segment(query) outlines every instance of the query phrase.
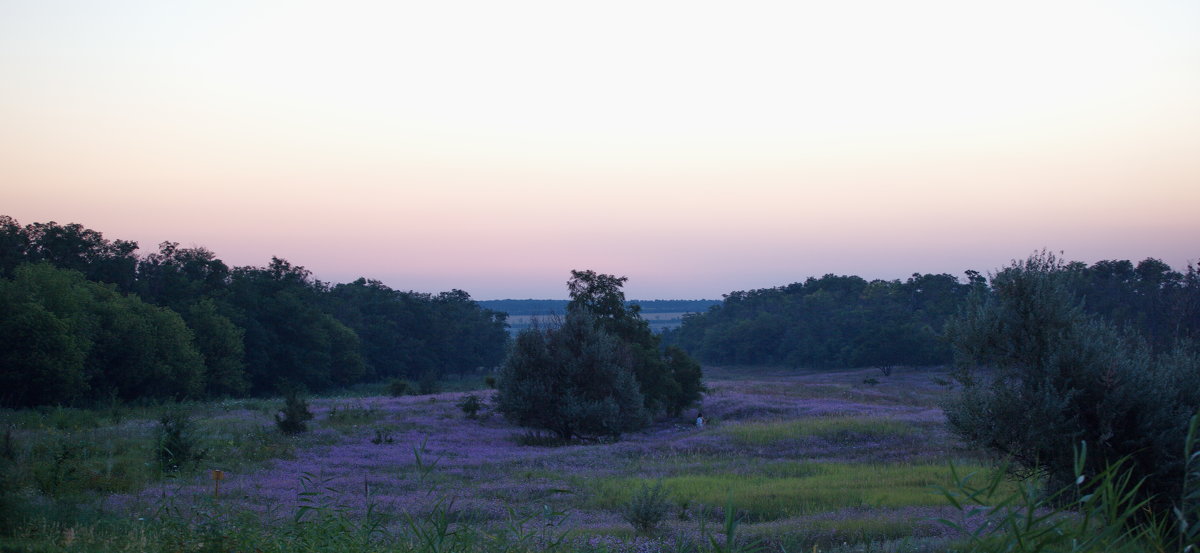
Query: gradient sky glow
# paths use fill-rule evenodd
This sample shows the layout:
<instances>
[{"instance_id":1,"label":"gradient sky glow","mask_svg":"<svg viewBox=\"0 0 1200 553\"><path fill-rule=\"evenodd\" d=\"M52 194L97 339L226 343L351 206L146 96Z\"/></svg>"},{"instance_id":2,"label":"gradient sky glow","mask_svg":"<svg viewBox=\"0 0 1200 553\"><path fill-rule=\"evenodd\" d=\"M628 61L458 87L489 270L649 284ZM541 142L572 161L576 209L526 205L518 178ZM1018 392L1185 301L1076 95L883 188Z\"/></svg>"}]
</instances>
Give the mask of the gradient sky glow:
<instances>
[{"instance_id":1,"label":"gradient sky glow","mask_svg":"<svg viewBox=\"0 0 1200 553\"><path fill-rule=\"evenodd\" d=\"M728 291L781 285L830 272L892 279L919 272L989 271L1044 247L1076 260L1160 258L1180 270L1200 255L1200 1L1102 1L590 2L232 2L0 0L0 212L22 222L78 222L114 238L137 240L145 253L164 240L208 247L230 265L265 265L273 254L309 268L319 279L341 283L365 275L397 288L432 292L461 287L477 299L565 297L569 269L584 268L630 276L626 295L639 298L717 298Z\"/></svg>"}]
</instances>

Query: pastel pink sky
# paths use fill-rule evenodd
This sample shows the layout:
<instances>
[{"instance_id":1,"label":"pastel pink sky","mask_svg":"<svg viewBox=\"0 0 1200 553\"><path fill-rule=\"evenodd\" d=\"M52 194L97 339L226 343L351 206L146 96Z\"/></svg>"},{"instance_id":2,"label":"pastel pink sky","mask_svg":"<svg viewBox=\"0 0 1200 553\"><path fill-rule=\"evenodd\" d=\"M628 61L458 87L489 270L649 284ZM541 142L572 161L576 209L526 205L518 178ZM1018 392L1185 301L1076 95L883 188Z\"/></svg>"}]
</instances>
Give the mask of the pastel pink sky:
<instances>
[{"instance_id":1,"label":"pastel pink sky","mask_svg":"<svg viewBox=\"0 0 1200 553\"><path fill-rule=\"evenodd\" d=\"M892 1L824 2L306 2L0 1L0 212L23 222L78 222L114 238L137 240L145 253L164 240L207 247L231 265L265 265L272 254L307 267L325 282L371 277L397 288L433 292L460 287L479 299L565 297L569 269L586 268L628 276L627 295L638 298L718 298L729 291L781 285L830 272L892 279L918 272L990 271L1045 247L1080 261L1158 257L1180 270L1200 256L1200 3L1193 1L1028 2Z\"/></svg>"}]
</instances>

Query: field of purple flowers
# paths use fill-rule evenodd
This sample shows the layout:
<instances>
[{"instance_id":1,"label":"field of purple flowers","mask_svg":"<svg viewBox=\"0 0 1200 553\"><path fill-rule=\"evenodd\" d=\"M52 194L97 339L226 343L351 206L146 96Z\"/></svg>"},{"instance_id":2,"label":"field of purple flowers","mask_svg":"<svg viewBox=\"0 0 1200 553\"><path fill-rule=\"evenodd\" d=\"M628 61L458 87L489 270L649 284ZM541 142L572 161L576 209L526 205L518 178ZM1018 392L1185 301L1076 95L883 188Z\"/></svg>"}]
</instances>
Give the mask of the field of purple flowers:
<instances>
[{"instance_id":1,"label":"field of purple flowers","mask_svg":"<svg viewBox=\"0 0 1200 553\"><path fill-rule=\"evenodd\" d=\"M347 532L365 532L367 541L402 535L421 540L422 528L444 539L461 528L506 539L530 540L530 549L553 545L579 550L644 551L726 547L723 523L736 522L739 543L777 551L940 551L953 538L935 518L950 515L944 499L932 486L950 484L949 464L981 470L947 433L938 401L946 392L944 374L931 370L898 370L886 377L875 371L749 373L733 369L710 369L703 404L680 419L659 420L647 430L614 442L534 445L539 440L492 411L489 390L400 397L323 398L311 400L310 431L290 439L273 431L275 403L253 400L194 405L191 412L205 452L200 463L176 474L71 496L104 516L148 525L147 535L162 536L164 525L176 525L187 542L206 531L224 536L217 550L238 550L232 528L342 524ZM29 541L62 546L105 533L95 525L60 517L22 531ZM118 422L76 432L81 435L109 432L111 437L152 431L155 421L130 414ZM662 492L637 530L630 517L639 493L658 485ZM27 415L4 413L20 444L38 441ZM458 405L471 393L485 401L476 418L469 418ZM204 550L205 543L178 543L177 550ZM698 410L708 419L703 429L693 423ZM212 469L219 469L224 479L214 482Z\"/></svg>"}]
</instances>

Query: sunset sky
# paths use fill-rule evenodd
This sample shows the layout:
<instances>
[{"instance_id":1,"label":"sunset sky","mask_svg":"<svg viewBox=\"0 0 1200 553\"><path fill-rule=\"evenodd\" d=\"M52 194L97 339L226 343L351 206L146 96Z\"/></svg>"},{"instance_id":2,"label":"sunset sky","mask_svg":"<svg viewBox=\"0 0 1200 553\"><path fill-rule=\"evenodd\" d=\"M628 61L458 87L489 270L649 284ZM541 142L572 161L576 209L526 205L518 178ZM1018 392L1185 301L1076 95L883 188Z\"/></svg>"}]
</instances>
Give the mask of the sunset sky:
<instances>
[{"instance_id":1,"label":"sunset sky","mask_svg":"<svg viewBox=\"0 0 1200 553\"><path fill-rule=\"evenodd\" d=\"M1074 260L1161 258L1179 270L1200 258L1200 1L896 1L792 2L609 1L229 2L0 0L0 212L22 222L76 222L153 251L161 240L209 248L230 265L265 265L273 254L308 268L322 281L345 282L364 275L400 289L433 292L460 287L476 298L564 298L570 268L630 276L626 295L637 298L717 298L730 291L781 285L830 272L891 279L919 272L990 271L1045 247Z\"/></svg>"}]
</instances>

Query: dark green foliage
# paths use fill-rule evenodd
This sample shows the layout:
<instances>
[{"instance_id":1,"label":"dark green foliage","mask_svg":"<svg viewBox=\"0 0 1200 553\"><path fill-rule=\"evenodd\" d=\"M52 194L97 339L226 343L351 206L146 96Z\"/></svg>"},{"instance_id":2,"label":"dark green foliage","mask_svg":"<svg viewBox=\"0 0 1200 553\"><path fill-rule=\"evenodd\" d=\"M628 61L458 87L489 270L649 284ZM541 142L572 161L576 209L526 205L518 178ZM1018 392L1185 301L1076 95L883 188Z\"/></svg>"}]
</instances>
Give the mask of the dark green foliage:
<instances>
[{"instance_id":1,"label":"dark green foliage","mask_svg":"<svg viewBox=\"0 0 1200 553\"><path fill-rule=\"evenodd\" d=\"M706 389L703 385L702 380L703 373L700 364L688 355L682 349L675 346L668 346L665 350L663 357L669 375L671 384L664 398L664 404L668 413L672 416L679 416L684 409L698 401Z\"/></svg>"},{"instance_id":2,"label":"dark green foliage","mask_svg":"<svg viewBox=\"0 0 1200 553\"><path fill-rule=\"evenodd\" d=\"M592 318L600 328L618 340L621 355L628 358L647 409L650 413L665 412L676 417L684 409L699 400L703 392L701 368L680 348L670 348L664 356L659 337L650 330L649 325L640 315L640 306L627 304L622 288L628 278L596 273L590 270L582 271L573 270L568 284L571 300L567 308L569 313L583 313Z\"/></svg>"},{"instance_id":3,"label":"dark green foliage","mask_svg":"<svg viewBox=\"0 0 1200 553\"><path fill-rule=\"evenodd\" d=\"M480 410L482 409L483 403L477 395L473 394L470 394L463 399L457 405L469 419L476 419Z\"/></svg>"},{"instance_id":4,"label":"dark green foliage","mask_svg":"<svg viewBox=\"0 0 1200 553\"><path fill-rule=\"evenodd\" d=\"M23 503L19 497L21 484L18 471L17 447L11 429L6 429L0 439L0 536L8 535L15 529L18 519L18 511Z\"/></svg>"},{"instance_id":5,"label":"dark green foliage","mask_svg":"<svg viewBox=\"0 0 1200 553\"><path fill-rule=\"evenodd\" d=\"M515 347L501 369L498 387L497 408L510 420L522 426L546 430L566 441L574 437L590 438L615 435L643 427L647 422L643 401L627 357L620 354L620 342L597 325L595 318L584 311L569 312L561 327L522 331L517 337Z\"/></svg>"},{"instance_id":6,"label":"dark green foliage","mask_svg":"<svg viewBox=\"0 0 1200 553\"><path fill-rule=\"evenodd\" d=\"M440 377L450 373L461 374L483 367L495 367L502 361L508 340L504 314L483 309L465 292L459 290L433 295L394 290L375 280L359 279L349 284L339 284L330 290L334 315L342 322L357 332L362 339L364 360L377 375L384 377L403 377L414 379L431 372Z\"/></svg>"},{"instance_id":7,"label":"dark green foliage","mask_svg":"<svg viewBox=\"0 0 1200 553\"><path fill-rule=\"evenodd\" d=\"M220 313L215 302L206 298L192 305L187 312L187 321L194 334L195 345L204 360L206 377L205 387L207 396L213 397L245 395L249 387L245 374L243 337L245 332L235 325L231 320Z\"/></svg>"},{"instance_id":8,"label":"dark green foliage","mask_svg":"<svg viewBox=\"0 0 1200 553\"><path fill-rule=\"evenodd\" d=\"M323 285L311 280L310 271L275 257L267 268L242 267L234 270L230 286L230 302L239 312L233 321L245 329L246 368L252 391L261 393L273 389L276 380L283 376L311 390L321 390L358 381L366 375L366 368L358 353L360 344L354 332L320 309Z\"/></svg>"},{"instance_id":9,"label":"dark green foliage","mask_svg":"<svg viewBox=\"0 0 1200 553\"><path fill-rule=\"evenodd\" d=\"M407 395L414 392L415 390L414 386L409 381L402 379L392 379L389 383L388 390L389 388L389 394L394 397L399 397Z\"/></svg>"},{"instance_id":10,"label":"dark green foliage","mask_svg":"<svg viewBox=\"0 0 1200 553\"><path fill-rule=\"evenodd\" d=\"M486 386L491 389L495 389L497 386L497 382L496 377L492 375L487 375L484 380Z\"/></svg>"},{"instance_id":11,"label":"dark green foliage","mask_svg":"<svg viewBox=\"0 0 1200 553\"><path fill-rule=\"evenodd\" d=\"M868 281L855 276L827 275L782 287L731 293L725 296L725 301L702 314L687 316L680 328L664 335L668 343L677 344L706 362L723 364L778 365L813 367L843 367L889 365L930 365L950 362L950 350L940 337L942 326L972 289L984 286L978 274L968 270L968 282L964 285L951 275L915 274L906 281Z\"/></svg>"},{"instance_id":12,"label":"dark green foliage","mask_svg":"<svg viewBox=\"0 0 1200 553\"><path fill-rule=\"evenodd\" d=\"M976 296L947 328L960 369L956 379L963 387L958 397L945 406L950 427L969 442L1010 458L1021 473L1044 475L1050 492L1066 487L1074 477L1073 445L1085 440L1089 447L1085 474L1094 474L1123 459L1134 478L1146 478L1140 490L1160 510L1180 495L1185 460L1182 455L1189 416L1200 409L1200 357L1186 348L1155 356L1138 336L1119 331L1110 323L1086 312L1070 288L1071 270L1052 254L1042 253L1004 269L993 277L993 294Z\"/></svg>"},{"instance_id":13,"label":"dark green foliage","mask_svg":"<svg viewBox=\"0 0 1200 553\"><path fill-rule=\"evenodd\" d=\"M77 271L84 274L87 279L115 285L120 291L127 293L132 292L136 276L137 260L134 254L138 247L136 242L120 240L111 241L104 239L101 233L84 227L76 223L60 225L52 221L47 223L34 223L24 227L25 243L24 257L27 262L46 262L60 268Z\"/></svg>"},{"instance_id":14,"label":"dark green foliage","mask_svg":"<svg viewBox=\"0 0 1200 553\"><path fill-rule=\"evenodd\" d=\"M645 484L636 492L629 499L620 509L621 517L631 524L638 533L647 534L655 530L666 517L670 509L667 492L660 481L652 486Z\"/></svg>"},{"instance_id":15,"label":"dark green foliage","mask_svg":"<svg viewBox=\"0 0 1200 553\"><path fill-rule=\"evenodd\" d=\"M160 417L154 451L155 459L160 470L164 472L171 472L178 471L190 465L194 467L197 463L205 458L207 451L201 447L201 439L187 413L180 410L169 410Z\"/></svg>"},{"instance_id":16,"label":"dark green foliage","mask_svg":"<svg viewBox=\"0 0 1200 553\"><path fill-rule=\"evenodd\" d=\"M11 281L0 281L0 358L0 400L0 404L18 406L45 404L53 402L68 402L85 394L88 389L88 379L84 369L84 362L90 342L74 330L70 320L51 312Z\"/></svg>"},{"instance_id":17,"label":"dark green foliage","mask_svg":"<svg viewBox=\"0 0 1200 553\"><path fill-rule=\"evenodd\" d=\"M285 393L285 405L282 411L274 415L277 426L283 434L292 435L307 432L307 421L312 420L314 416L310 410L307 401L295 387L290 387Z\"/></svg>"},{"instance_id":18,"label":"dark green foliage","mask_svg":"<svg viewBox=\"0 0 1200 553\"><path fill-rule=\"evenodd\" d=\"M421 395L429 395L439 393L440 389L437 373L431 370L423 373L418 381L418 390Z\"/></svg>"},{"instance_id":19,"label":"dark green foliage","mask_svg":"<svg viewBox=\"0 0 1200 553\"><path fill-rule=\"evenodd\" d=\"M144 303L135 296L122 296L110 286L87 281L82 274L41 263L19 266L10 280L0 281L0 305L6 308L0 322L0 340L4 341L0 356L6 362L0 371L0 400L12 406L68 402L91 395L93 399L115 395L127 400L137 398L181 398L197 395L203 388L204 369L202 359L193 346L191 333L177 313Z\"/></svg>"},{"instance_id":20,"label":"dark green foliage","mask_svg":"<svg viewBox=\"0 0 1200 553\"><path fill-rule=\"evenodd\" d=\"M701 314L686 316L681 328L664 333L665 342L678 345L707 363L812 367L839 367L943 364L952 361L953 351L940 335L946 321L956 313L973 290L988 293L987 280L976 271L967 270L965 283L948 274L915 274L905 281L865 280L855 276L827 275L782 287L729 293L723 303ZM1067 286L1083 303L1083 311L1104 317L1119 326L1135 329L1155 351L1169 351L1177 340L1200 337L1200 271L1191 266L1182 275L1157 259L1148 258L1135 265L1129 261L1099 261L1090 267L1082 263L1063 264Z\"/></svg>"},{"instance_id":21,"label":"dark green foliage","mask_svg":"<svg viewBox=\"0 0 1200 553\"><path fill-rule=\"evenodd\" d=\"M374 436L371 440L371 443L378 445L389 445L395 442L394 438L391 433L378 429L374 430Z\"/></svg>"},{"instance_id":22,"label":"dark green foliage","mask_svg":"<svg viewBox=\"0 0 1200 553\"><path fill-rule=\"evenodd\" d=\"M1179 273L1158 259L1148 258L1135 265L1127 260L1104 260L1087 267L1080 263L1065 264L1064 268L1070 275L1070 286L1082 301L1085 311L1102 316L1120 327L1135 329L1156 352L1170 350L1179 338L1200 338L1200 278L1195 267L1189 266L1186 274Z\"/></svg>"},{"instance_id":23,"label":"dark green foliage","mask_svg":"<svg viewBox=\"0 0 1200 553\"><path fill-rule=\"evenodd\" d=\"M10 217L0 216L0 385L0 405L26 405L103 401L114 396L125 400L271 393L278 378L288 378L318 392L382 377L417 377L431 371L437 378L498 365L508 344L504 314L480 308L465 292L455 290L434 295L394 291L373 280L334 287L313 279L306 269L274 257L267 266L230 268L205 247L181 248L177 242L162 242L156 252L136 258L136 242L106 240L101 234L77 224L37 223L23 227ZM40 268L21 273L22 264Z\"/></svg>"}]
</instances>

